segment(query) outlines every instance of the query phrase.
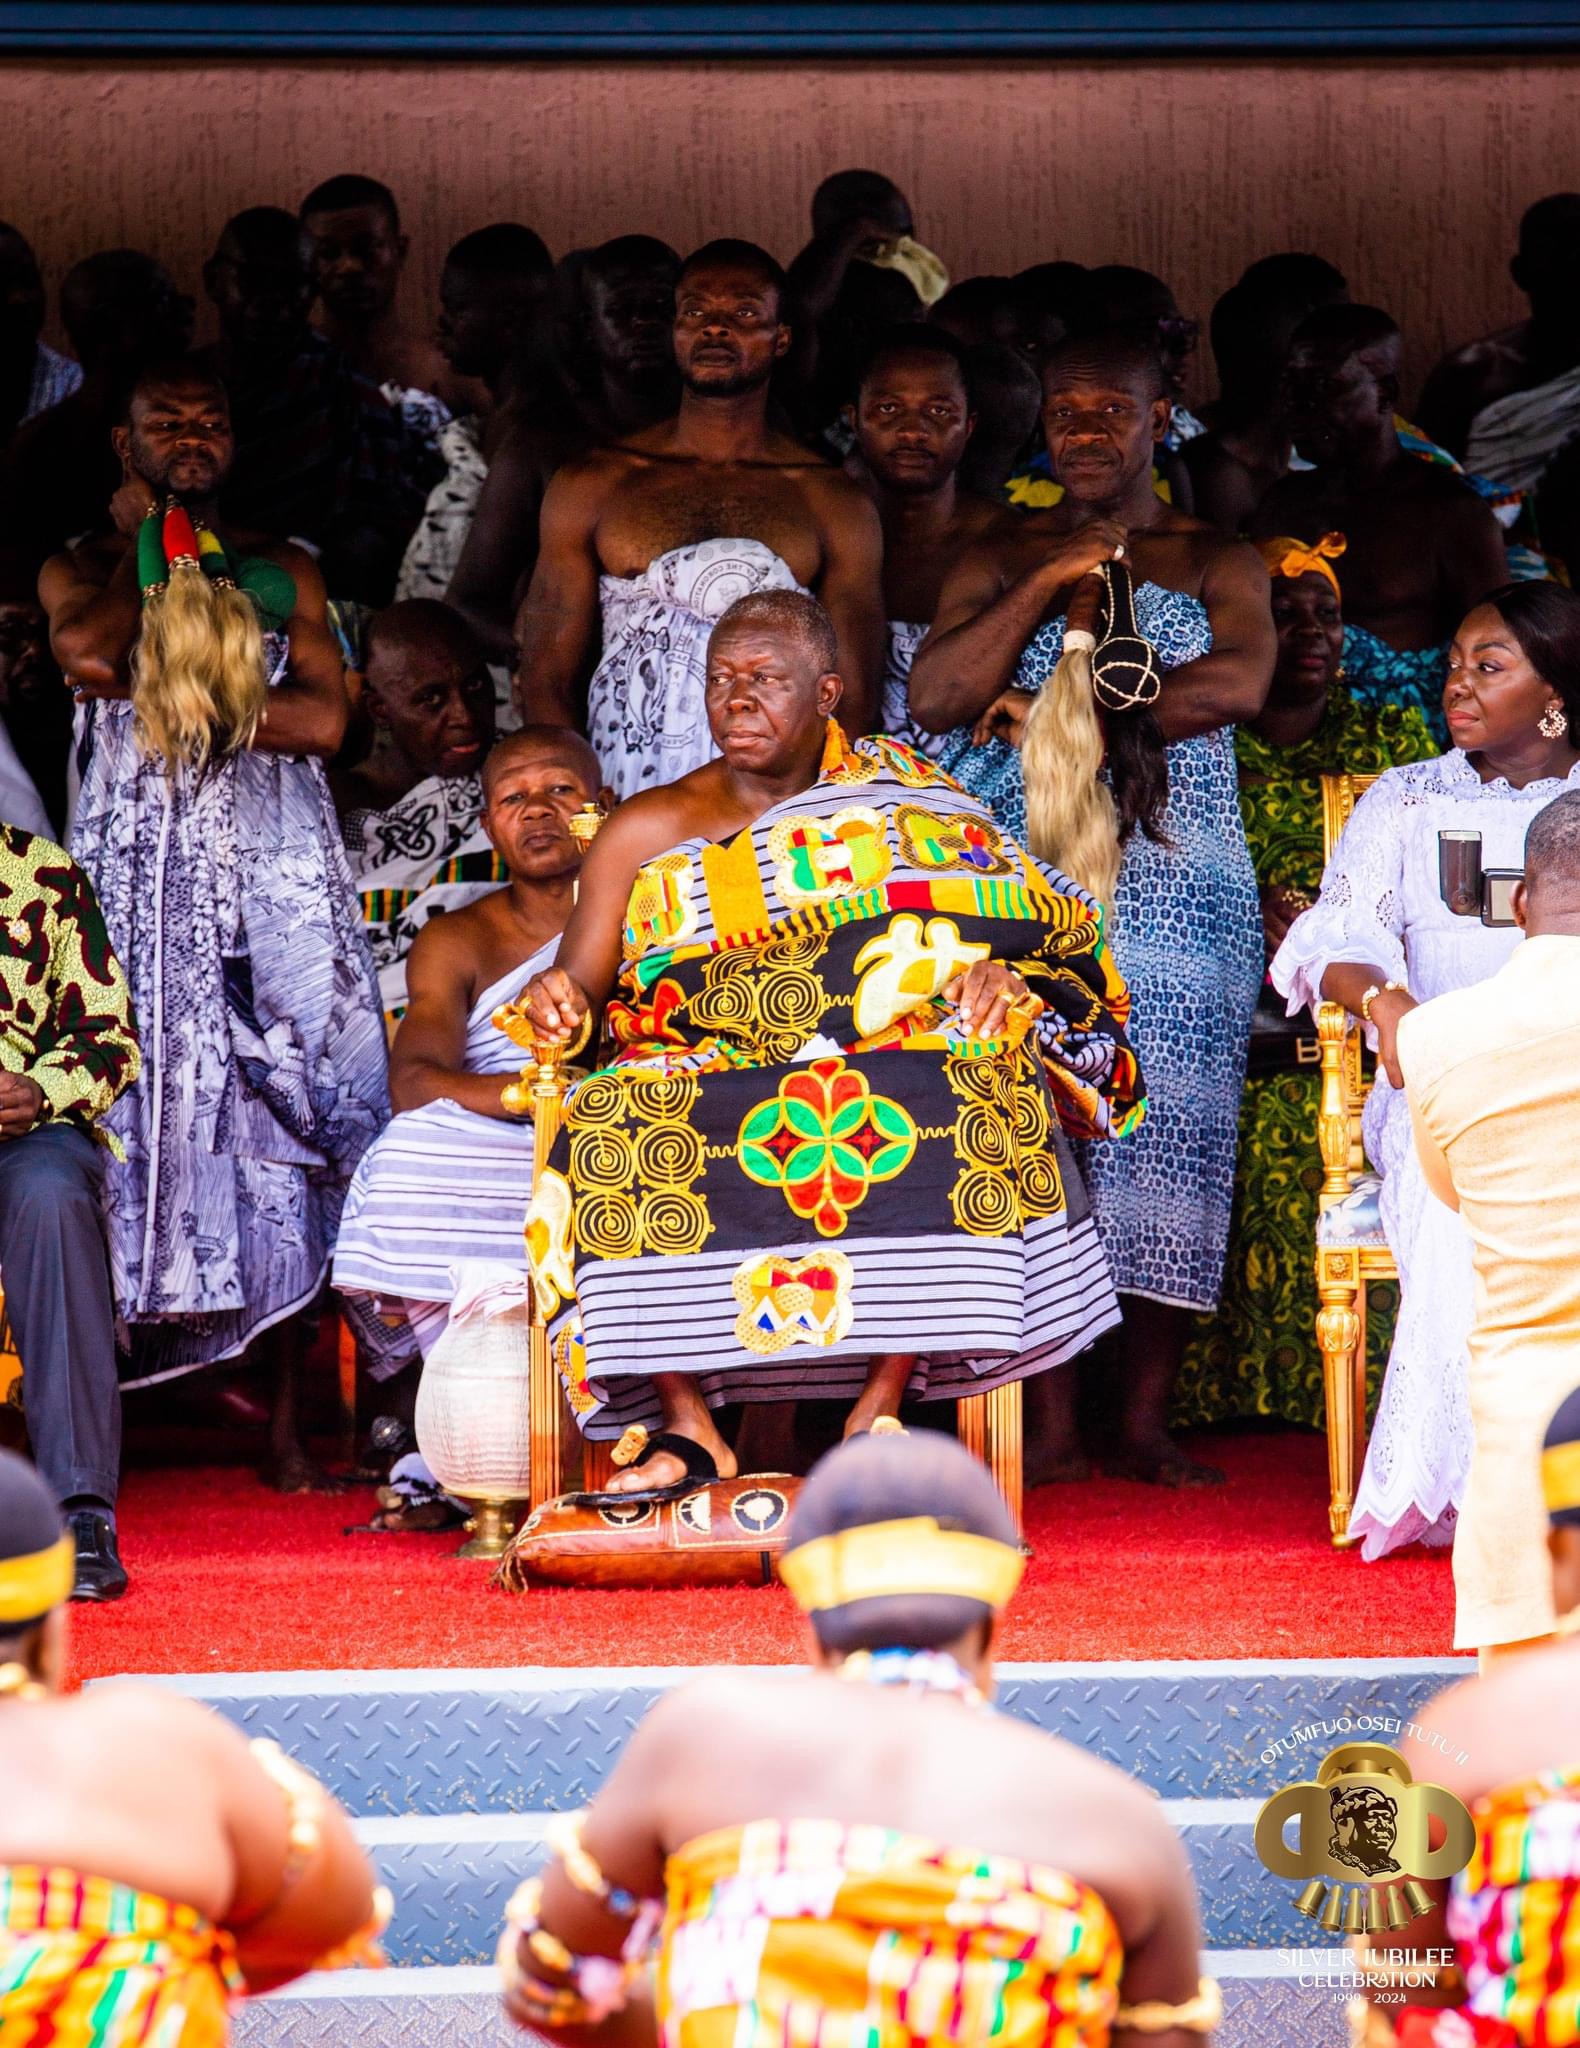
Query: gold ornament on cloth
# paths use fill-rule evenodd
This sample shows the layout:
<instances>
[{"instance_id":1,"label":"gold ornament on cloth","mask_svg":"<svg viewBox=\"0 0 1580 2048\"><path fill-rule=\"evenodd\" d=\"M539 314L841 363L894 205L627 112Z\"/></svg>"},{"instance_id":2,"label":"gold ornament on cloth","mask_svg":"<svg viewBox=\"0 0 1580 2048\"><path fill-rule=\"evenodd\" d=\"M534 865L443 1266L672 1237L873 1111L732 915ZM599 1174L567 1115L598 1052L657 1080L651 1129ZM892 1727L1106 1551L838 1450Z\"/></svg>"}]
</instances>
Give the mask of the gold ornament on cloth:
<instances>
[{"instance_id":1,"label":"gold ornament on cloth","mask_svg":"<svg viewBox=\"0 0 1580 2048\"><path fill-rule=\"evenodd\" d=\"M1009 1602L1023 1575L1026 1561L1018 1551L993 1539L963 1532L943 1530L933 1517L909 1517L846 1529L787 1551L779 1561L780 1576L804 1612L813 1614L839 1608L859 1600L906 1595L931 1595L971 1599L999 1611Z\"/></svg>"},{"instance_id":2,"label":"gold ornament on cloth","mask_svg":"<svg viewBox=\"0 0 1580 2048\"><path fill-rule=\"evenodd\" d=\"M63 1533L57 1542L42 1551L0 1560L0 1624L35 1622L69 1599L75 1583L75 1553L71 1537Z\"/></svg>"}]
</instances>

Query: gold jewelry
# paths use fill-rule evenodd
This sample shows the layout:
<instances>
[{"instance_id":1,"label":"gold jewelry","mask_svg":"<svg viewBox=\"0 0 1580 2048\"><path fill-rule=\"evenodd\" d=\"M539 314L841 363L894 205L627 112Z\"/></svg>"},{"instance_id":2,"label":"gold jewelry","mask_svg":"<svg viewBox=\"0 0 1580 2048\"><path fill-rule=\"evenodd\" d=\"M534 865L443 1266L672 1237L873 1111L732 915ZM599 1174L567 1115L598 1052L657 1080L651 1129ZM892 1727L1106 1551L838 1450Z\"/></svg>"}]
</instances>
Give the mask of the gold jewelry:
<instances>
[{"instance_id":1,"label":"gold jewelry","mask_svg":"<svg viewBox=\"0 0 1580 2048\"><path fill-rule=\"evenodd\" d=\"M1538 730L1543 737L1553 741L1567 736L1569 728L1568 715L1559 699L1550 700L1538 722Z\"/></svg>"},{"instance_id":2,"label":"gold jewelry","mask_svg":"<svg viewBox=\"0 0 1580 2048\"><path fill-rule=\"evenodd\" d=\"M1369 1026L1372 1022L1370 1012L1372 1002L1383 993L1390 992L1408 993L1408 986L1404 981L1390 980L1380 985L1374 983L1366 989L1361 999L1359 1013L1364 1023Z\"/></svg>"},{"instance_id":3,"label":"gold jewelry","mask_svg":"<svg viewBox=\"0 0 1580 2048\"><path fill-rule=\"evenodd\" d=\"M1195 1998L1180 2005L1171 2005L1162 2001L1147 2001L1131 2007L1119 2007L1114 2016L1113 2026L1143 2033L1161 2033L1174 2029L1207 2035L1217 2027L1222 2017L1221 1994L1216 1980L1201 1978Z\"/></svg>"},{"instance_id":4,"label":"gold jewelry","mask_svg":"<svg viewBox=\"0 0 1580 2048\"><path fill-rule=\"evenodd\" d=\"M925 1594L973 1599L997 1611L1005 1606L1023 1577L1025 1561L1018 1551L996 1540L963 1532L942 1530L933 1517L912 1517L852 1527L789 1550L779 1559L779 1575L805 1613L816 1614L867 1598Z\"/></svg>"},{"instance_id":5,"label":"gold jewelry","mask_svg":"<svg viewBox=\"0 0 1580 2048\"><path fill-rule=\"evenodd\" d=\"M318 1854L322 1845L323 1789L312 1775L286 1755L275 1741L256 1737L249 1745L255 1760L281 1791L286 1802L288 1827L287 1855L275 1903L284 1897Z\"/></svg>"},{"instance_id":6,"label":"gold jewelry","mask_svg":"<svg viewBox=\"0 0 1580 2048\"><path fill-rule=\"evenodd\" d=\"M63 1532L58 1541L42 1551L0 1560L0 1623L30 1623L38 1620L69 1599L75 1583L75 1550L71 1536Z\"/></svg>"},{"instance_id":7,"label":"gold jewelry","mask_svg":"<svg viewBox=\"0 0 1580 2048\"><path fill-rule=\"evenodd\" d=\"M48 1698L48 1691L25 1666L17 1662L0 1665L0 1699L11 1697L23 1702L35 1702Z\"/></svg>"}]
</instances>

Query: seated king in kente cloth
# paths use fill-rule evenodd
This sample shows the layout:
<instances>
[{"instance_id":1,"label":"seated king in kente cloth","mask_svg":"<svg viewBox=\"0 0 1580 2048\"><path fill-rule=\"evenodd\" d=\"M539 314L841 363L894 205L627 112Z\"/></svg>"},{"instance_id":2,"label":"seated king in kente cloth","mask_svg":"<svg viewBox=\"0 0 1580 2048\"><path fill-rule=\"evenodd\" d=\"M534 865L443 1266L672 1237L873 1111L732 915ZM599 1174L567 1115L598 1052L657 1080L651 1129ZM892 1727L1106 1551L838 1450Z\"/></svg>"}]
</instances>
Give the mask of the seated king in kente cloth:
<instances>
[{"instance_id":1,"label":"seated king in kente cloth","mask_svg":"<svg viewBox=\"0 0 1580 2048\"><path fill-rule=\"evenodd\" d=\"M847 1435L897 1415L902 1398L955 1399L1061 1364L1119 1319L1106 1264L1059 1136L1120 1137L1143 1115L1142 1082L1124 1031L1129 996L1103 944L1099 906L1073 883L1035 862L941 771L890 739L848 744L834 718L841 691L833 626L811 596L775 590L742 598L716 624L708 648L705 709L721 758L621 806L592 844L556 964L531 982L525 997L537 1032L577 1053L602 1014L602 1064L569 1093L564 1127L528 1213L528 1250L561 1372L583 1433L598 1439L662 1425L613 1485L619 1493L679 1492L738 1468L708 1411L727 1402L829 1397L852 1400Z\"/></svg>"}]
</instances>

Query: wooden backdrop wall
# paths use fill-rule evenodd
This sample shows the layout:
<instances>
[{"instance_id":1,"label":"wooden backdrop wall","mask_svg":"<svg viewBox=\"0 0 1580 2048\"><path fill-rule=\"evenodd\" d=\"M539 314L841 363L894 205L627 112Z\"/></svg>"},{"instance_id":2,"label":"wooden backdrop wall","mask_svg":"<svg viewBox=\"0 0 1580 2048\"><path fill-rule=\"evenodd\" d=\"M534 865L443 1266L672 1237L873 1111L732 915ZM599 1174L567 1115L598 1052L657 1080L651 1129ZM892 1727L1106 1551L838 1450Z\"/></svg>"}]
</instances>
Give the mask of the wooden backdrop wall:
<instances>
[{"instance_id":1,"label":"wooden backdrop wall","mask_svg":"<svg viewBox=\"0 0 1580 2048\"><path fill-rule=\"evenodd\" d=\"M349 168L381 175L397 188L414 246L407 284L413 318L427 319L442 250L461 232L498 218L526 220L559 252L623 231L653 231L684 249L713 232L751 236L786 257L804 240L808 195L824 171L857 162L889 170L912 195L922 235L960 276L1056 257L1134 262L1169 277L1185 307L1201 315L1252 256L1281 248L1315 248L1343 267L1356 294L1389 306L1406 330L1412 384L1444 346L1517 315L1506 263L1519 210L1542 192L1580 188L1580 59L1428 62L1085 62L416 64L401 62L10 62L0 67L0 213L34 238L53 286L76 255L122 243L158 251L191 290L224 217L247 203L295 204L316 179Z\"/></svg>"}]
</instances>

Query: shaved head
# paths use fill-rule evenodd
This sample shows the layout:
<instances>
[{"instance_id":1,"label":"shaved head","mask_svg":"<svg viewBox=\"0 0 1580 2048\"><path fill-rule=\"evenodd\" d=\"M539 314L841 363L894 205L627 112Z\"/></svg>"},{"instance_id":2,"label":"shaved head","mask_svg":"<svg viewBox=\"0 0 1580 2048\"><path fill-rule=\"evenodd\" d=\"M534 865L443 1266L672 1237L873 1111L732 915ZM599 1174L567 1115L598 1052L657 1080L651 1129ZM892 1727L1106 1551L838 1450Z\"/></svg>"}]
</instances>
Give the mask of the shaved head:
<instances>
[{"instance_id":1,"label":"shaved head","mask_svg":"<svg viewBox=\"0 0 1580 2048\"><path fill-rule=\"evenodd\" d=\"M1580 791L1565 793L1539 812L1528 829L1525 845L1525 868L1527 880L1532 886L1556 884L1564 893L1580 892Z\"/></svg>"},{"instance_id":2,"label":"shaved head","mask_svg":"<svg viewBox=\"0 0 1580 2048\"><path fill-rule=\"evenodd\" d=\"M573 770L591 798L597 796L605 781L598 757L588 741L570 728L533 723L505 735L496 742L483 763L481 772L485 803L491 799L493 783L504 769L525 758L558 760Z\"/></svg>"},{"instance_id":3,"label":"shaved head","mask_svg":"<svg viewBox=\"0 0 1580 2048\"><path fill-rule=\"evenodd\" d=\"M1044 394L1066 383L1117 380L1148 401L1169 396L1164 369L1153 345L1131 332L1112 329L1071 337L1055 345L1043 358L1042 379Z\"/></svg>"},{"instance_id":4,"label":"shaved head","mask_svg":"<svg viewBox=\"0 0 1580 2048\"><path fill-rule=\"evenodd\" d=\"M396 602L376 614L367 627L366 654L370 663L376 650L386 654L397 651L448 656L470 669L484 661L484 653L472 629L453 608L435 599L415 599Z\"/></svg>"}]
</instances>

